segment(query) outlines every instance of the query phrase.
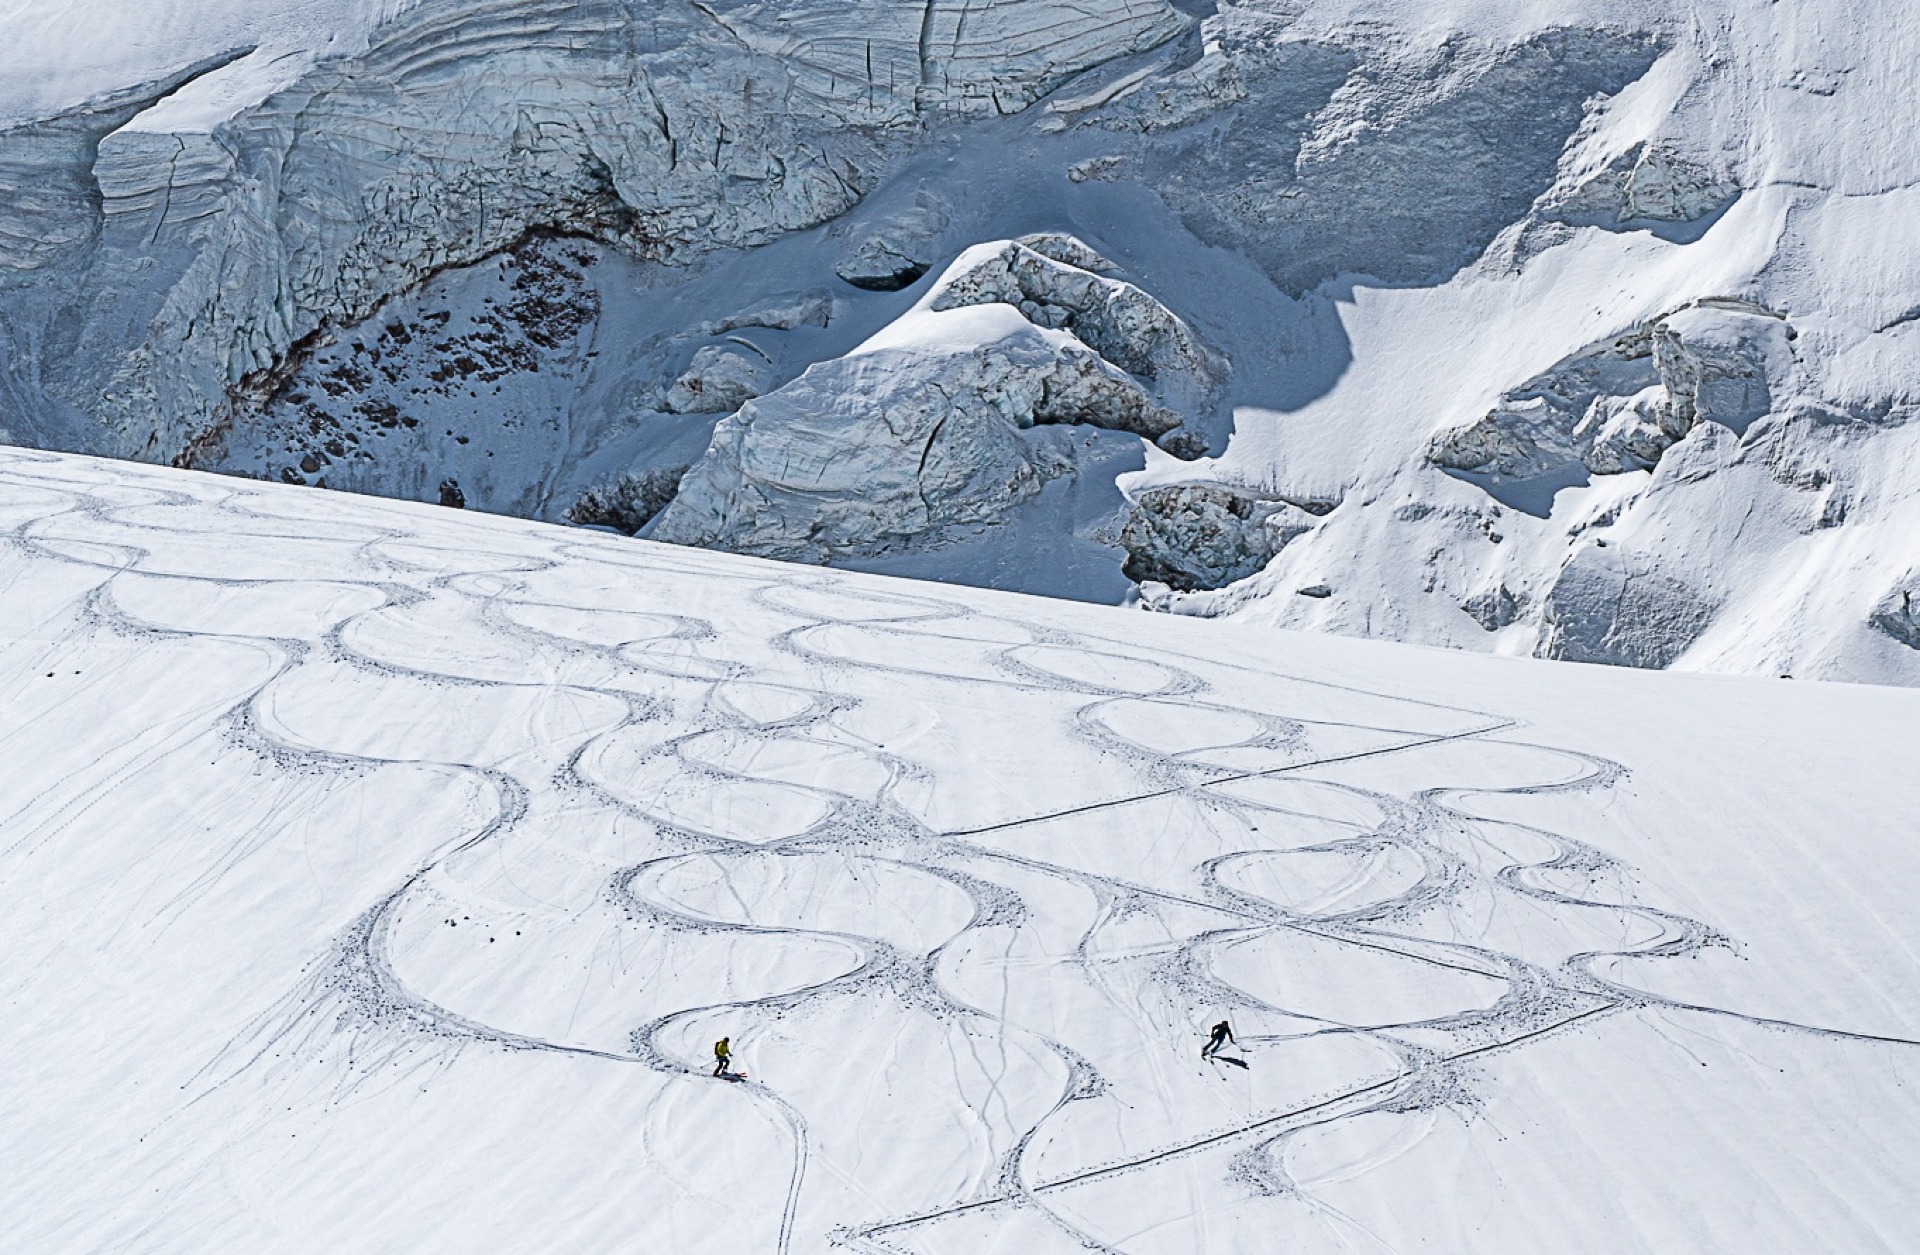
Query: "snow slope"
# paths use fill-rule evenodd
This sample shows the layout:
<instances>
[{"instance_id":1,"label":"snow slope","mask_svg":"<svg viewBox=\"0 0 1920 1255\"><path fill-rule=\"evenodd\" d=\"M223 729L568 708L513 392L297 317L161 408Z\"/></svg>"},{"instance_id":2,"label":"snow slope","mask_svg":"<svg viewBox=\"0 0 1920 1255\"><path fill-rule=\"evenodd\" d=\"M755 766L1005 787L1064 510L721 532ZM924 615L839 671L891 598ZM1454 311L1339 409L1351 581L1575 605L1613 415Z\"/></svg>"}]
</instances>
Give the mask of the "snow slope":
<instances>
[{"instance_id":1,"label":"snow slope","mask_svg":"<svg viewBox=\"0 0 1920 1255\"><path fill-rule=\"evenodd\" d=\"M1907 690L1639 672L1434 651L822 571L437 508L52 454L0 451L0 995L0 1244L13 1251L1272 1251L1900 1251L1920 1224L1909 1180L1920 1155L1919 778L1910 770L1920 695ZM1199 1062L1204 1028L1226 1016L1245 1067ZM726 1034L746 1080L709 1078L709 1043Z\"/></svg>"},{"instance_id":2,"label":"snow slope","mask_svg":"<svg viewBox=\"0 0 1920 1255\"><path fill-rule=\"evenodd\" d=\"M1288 404L1247 407L1211 478L1260 495L1321 495L1345 506L1247 585L1165 604L1267 622L1598 661L1914 683L1913 633L1887 629L1916 568L1914 376L1909 311L1920 291L1905 206L1920 178L1920 150L1909 127L1919 26L1905 5L1732 3L1639 9L1491 4L1447 12L1428 36L1459 28L1490 42L1541 36L1554 24L1644 19L1662 42L1644 75L1589 107L1531 207L1486 238L1486 252L1438 284L1371 269L1385 284L1354 276L1337 303L1349 361L1335 384ZM1462 473L1422 449L1506 407L1503 399L1566 390L1565 369L1593 345L1646 330L1700 303L1783 328L1781 361L1761 369L1761 404L1694 427L1649 470L1550 460L1519 476ZM1393 5L1315 6L1291 32L1302 37ZM1322 126L1334 153L1364 154L1365 141ZM1647 192L1649 163L1665 162L1666 200ZM1294 589L1329 583L1333 597L1302 600ZM1163 465L1149 479L1185 477Z\"/></svg>"},{"instance_id":3,"label":"snow slope","mask_svg":"<svg viewBox=\"0 0 1920 1255\"><path fill-rule=\"evenodd\" d=\"M0 39L4 37L10 74L0 88L0 123L29 122L57 115L139 84L163 82L185 65L256 47L276 58L358 53L364 47L367 30L406 6L401 0L144 0L136 8L83 3L57 5L16 0L0 9Z\"/></svg>"}]
</instances>

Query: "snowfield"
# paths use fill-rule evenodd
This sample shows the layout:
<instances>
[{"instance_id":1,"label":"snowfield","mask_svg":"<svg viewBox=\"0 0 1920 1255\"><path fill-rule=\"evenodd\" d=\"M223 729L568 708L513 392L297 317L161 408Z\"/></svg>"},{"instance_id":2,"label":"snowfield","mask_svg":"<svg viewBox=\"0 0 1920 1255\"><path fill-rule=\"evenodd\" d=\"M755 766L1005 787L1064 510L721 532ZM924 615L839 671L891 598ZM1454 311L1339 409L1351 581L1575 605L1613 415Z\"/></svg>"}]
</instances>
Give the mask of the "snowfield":
<instances>
[{"instance_id":1,"label":"snowfield","mask_svg":"<svg viewBox=\"0 0 1920 1255\"><path fill-rule=\"evenodd\" d=\"M1634 671L1444 652L812 569L451 510L16 449L0 453L0 993L0 1247L18 1252L397 1251L926 1252L1905 1251L1920 1228L1920 933L1915 691ZM1206 1027L1225 1017L1240 1065L1199 1059ZM745 1079L712 1079L711 1043L726 1034Z\"/></svg>"}]
</instances>

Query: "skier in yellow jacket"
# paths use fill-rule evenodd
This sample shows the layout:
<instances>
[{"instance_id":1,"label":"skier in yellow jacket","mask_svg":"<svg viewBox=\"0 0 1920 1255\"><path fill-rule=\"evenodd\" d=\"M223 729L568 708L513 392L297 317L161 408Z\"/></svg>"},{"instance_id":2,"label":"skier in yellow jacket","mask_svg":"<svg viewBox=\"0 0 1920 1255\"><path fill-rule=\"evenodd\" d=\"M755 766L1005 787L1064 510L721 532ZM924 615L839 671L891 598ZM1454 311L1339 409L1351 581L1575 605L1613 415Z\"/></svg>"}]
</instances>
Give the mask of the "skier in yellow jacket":
<instances>
[{"instance_id":1,"label":"skier in yellow jacket","mask_svg":"<svg viewBox=\"0 0 1920 1255\"><path fill-rule=\"evenodd\" d=\"M714 1053L716 1060L716 1064L713 1074L716 1078L729 1074L731 1057L730 1046L730 1038L723 1037L714 1044Z\"/></svg>"}]
</instances>

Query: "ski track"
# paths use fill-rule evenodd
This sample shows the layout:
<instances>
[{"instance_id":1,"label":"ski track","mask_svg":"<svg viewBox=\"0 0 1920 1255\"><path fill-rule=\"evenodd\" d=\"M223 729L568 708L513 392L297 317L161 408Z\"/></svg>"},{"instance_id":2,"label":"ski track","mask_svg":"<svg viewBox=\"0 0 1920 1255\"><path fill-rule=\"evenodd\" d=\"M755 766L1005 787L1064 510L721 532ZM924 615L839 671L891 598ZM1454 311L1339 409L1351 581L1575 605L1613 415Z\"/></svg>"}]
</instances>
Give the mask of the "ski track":
<instances>
[{"instance_id":1,"label":"ski track","mask_svg":"<svg viewBox=\"0 0 1920 1255\"><path fill-rule=\"evenodd\" d=\"M929 593L842 594L838 577L796 568L753 577L673 554L551 532L514 537L540 554L471 548L435 549L407 530L275 515L258 493L191 480L192 490L144 489L24 452L0 453L0 482L69 500L0 534L0 542L37 560L92 570L79 619L91 633L158 640L224 636L266 650L272 671L220 720L227 740L288 772L350 772L406 762L472 777L494 798L491 820L445 836L439 850L365 912L258 1023L202 1072L199 1094L285 1072L329 1038L353 1038L331 1078L336 1097L414 1069L451 1067L463 1049L548 1051L705 1083L706 1065L684 1047L715 1024L763 1025L845 998L875 999L967 1034L976 1068L993 1079L978 1112L953 1096L981 1132L990 1188L944 1205L826 1231L802 1232L818 1121L756 1074L732 1090L786 1128L792 1153L776 1249L835 1243L899 1253L918 1226L985 1208L1030 1208L1086 1249L1118 1250L1048 1205L1048 1198L1084 1183L1233 1144L1263 1190L1289 1190L1277 1151L1299 1130L1368 1113L1458 1103L1459 1065L1647 1005L1724 1015L1784 1031L1867 1037L1666 1000L1596 976L1592 964L1611 956L1681 956L1727 941L1706 924L1630 900L1618 865L1597 849L1548 830L1473 815L1469 797L1610 787L1622 769L1576 750L1503 738L1517 726L1504 716L1352 690L1370 701L1470 725L1445 731L1330 723L1235 705L1194 671L1126 644L989 615ZM559 1040L485 1020L409 986L395 931L412 908L452 917L459 859L512 842L516 858L600 867L606 856L570 846L565 824L532 832L529 815L560 804L606 811L653 833L653 855L607 869L599 905L621 929L672 949L684 938L805 937L846 947L858 960L848 971L754 996L672 1007L633 1024L623 1046ZM1009 966L1026 907L1005 878L1050 877L1083 888L1099 908L1065 961L1144 1036L1156 1069L1184 1065L1197 1040L1173 1039L1140 998L1189 1007L1189 1021L1228 1006L1299 1020L1303 1032L1243 1041L1245 1053L1315 1034L1363 1038L1397 1061L1388 1076L1035 1181L1026 1160L1051 1123L1076 1103L1101 1101L1108 1083L1073 1045L1010 1017L1004 970L998 1007L976 1005L952 985L970 940L1001 930ZM930 829L901 798L927 772L860 739L834 721L860 703L849 680L877 675L929 676L977 695L1036 694L1071 706L1070 734L1134 770L1138 792L1037 808L1025 817ZM562 693L621 712L610 727L584 730L547 763L375 755L310 743L277 717L273 700L291 681L347 675L444 691ZM882 937L825 926L762 925L732 879L734 917L690 911L637 888L654 869L706 854L765 871L776 892L790 860L836 854L847 865L936 877L968 897L972 915L957 931L916 953ZM1285 933L1505 983L1493 1005L1366 1026L1327 1021L1216 976L1220 955ZM1302 846L1245 845L1191 867L1192 893L1177 893L1003 848L986 840L1087 814L1114 815L1168 801L1234 823L1312 818L1348 834ZM685 570L710 580L746 580L752 601L791 624L765 643L779 670L724 653L713 623L693 615L621 608L668 625L659 637L588 639L597 608L541 599L531 581L562 565L597 564L613 581ZM1379 808L1379 825L1252 800L1227 786L1293 777L1467 740L1565 758L1574 768L1565 779L1437 788L1400 797L1322 780L1317 787ZM117 580L152 571L219 589L318 583L367 589L379 603L346 615L312 639L191 630L143 620L115 598ZM1426 927L1462 903L1517 899L1549 912L1603 913L1653 929L1652 943L1542 957L1505 952ZM310 577L183 571L149 547L212 534L224 520L252 537L329 550L329 568ZM825 816L797 832L761 834L695 822L666 791L695 779L719 790L765 784L816 802ZM1305 852L1361 860L1329 909L1297 911L1222 881L1223 871ZM1168 751L1122 736L1106 717L1140 701L1255 722L1258 730L1228 744ZM492 651L488 667L421 666L388 638L414 614L451 612L469 626L461 646ZM757 753L813 747L838 760L870 763L881 784L863 796L752 769ZM1144 911L1198 911L1216 923L1196 933L1172 924L1156 967L1105 951L1100 934L1118 917ZM1049 1107L1021 1127L1003 1085L1017 1046L1053 1057L1070 1079ZM642 746L631 764L666 782L651 793L603 773L628 742ZM1373 870L1412 858L1419 879L1384 896L1364 894ZM579 637L542 630L512 617L542 608L582 619ZM1553 851L1545 860L1507 860L1496 837L1517 832ZM740 705L752 690L785 700L792 712L760 720ZM12 842L41 844L76 816L70 804ZM1357 748L1316 752L1314 731L1380 739ZM1257 769L1206 761L1224 751L1281 758ZM1610 881L1602 898L1568 891L1570 877ZM145 747L111 777L123 780L160 750ZM532 909L474 898L474 910ZM1319 693L1341 686L1280 676ZM229 867L254 851L238 847L217 865Z\"/></svg>"}]
</instances>

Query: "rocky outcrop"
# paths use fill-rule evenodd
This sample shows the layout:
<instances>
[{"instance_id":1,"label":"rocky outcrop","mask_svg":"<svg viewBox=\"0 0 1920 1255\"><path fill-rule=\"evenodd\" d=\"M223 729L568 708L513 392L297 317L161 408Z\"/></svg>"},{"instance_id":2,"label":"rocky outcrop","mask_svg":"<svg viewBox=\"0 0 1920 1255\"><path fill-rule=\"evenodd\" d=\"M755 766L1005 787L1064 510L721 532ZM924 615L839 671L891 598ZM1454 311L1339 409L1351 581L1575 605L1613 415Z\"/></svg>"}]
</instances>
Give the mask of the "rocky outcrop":
<instances>
[{"instance_id":1,"label":"rocky outcrop","mask_svg":"<svg viewBox=\"0 0 1920 1255\"><path fill-rule=\"evenodd\" d=\"M1471 595L1462 601L1461 609L1471 617L1487 632L1496 632L1518 621L1525 607L1524 599L1502 582Z\"/></svg>"},{"instance_id":2,"label":"rocky outcrop","mask_svg":"<svg viewBox=\"0 0 1920 1255\"><path fill-rule=\"evenodd\" d=\"M1258 572L1293 538L1311 529L1314 519L1304 511L1283 502L1265 501L1214 484L1183 484L1147 490L1136 501L1120 536L1128 555L1123 571L1135 583L1158 582L1178 592L1220 588Z\"/></svg>"},{"instance_id":3,"label":"rocky outcrop","mask_svg":"<svg viewBox=\"0 0 1920 1255\"><path fill-rule=\"evenodd\" d=\"M903 246L883 237L868 237L849 251L836 266L835 273L848 284L864 290L886 292L902 290L916 282L931 268L931 263L921 259L920 254L927 250L910 244Z\"/></svg>"},{"instance_id":4,"label":"rocky outcrop","mask_svg":"<svg viewBox=\"0 0 1920 1255\"><path fill-rule=\"evenodd\" d=\"M1654 361L1667 396L1671 428L1684 432L1700 422L1714 422L1742 435L1751 423L1772 409L1775 401L1794 382L1793 330L1783 316L1738 302L1705 302L1666 318L1655 326L1653 334Z\"/></svg>"},{"instance_id":5,"label":"rocky outcrop","mask_svg":"<svg viewBox=\"0 0 1920 1255\"><path fill-rule=\"evenodd\" d=\"M1179 417L1154 405L1136 382L1063 334L1043 332L1004 308L989 307L960 314L974 340L967 345L903 344L866 351L811 368L791 384L742 408L717 428L711 445L652 534L658 540L819 562L839 552L887 548L954 524L992 521L1038 490L1050 470L1021 434L1035 424L1087 422L1153 435L1174 429Z\"/></svg>"},{"instance_id":6,"label":"rocky outcrop","mask_svg":"<svg viewBox=\"0 0 1920 1255\"><path fill-rule=\"evenodd\" d=\"M927 305L936 312L987 303L1009 304L1037 326L1064 330L1122 369L1153 383L1164 398L1190 412L1204 406L1226 377L1226 363L1200 343L1185 322L1137 286L1107 277L1018 241L972 249L949 271ZM1101 265L1104 260L1080 243L1077 249L1064 247L1058 236L1039 241L1056 253Z\"/></svg>"},{"instance_id":7,"label":"rocky outcrop","mask_svg":"<svg viewBox=\"0 0 1920 1255\"><path fill-rule=\"evenodd\" d=\"M1181 447L1183 414L1162 401L1204 399L1221 384L1220 363L1176 316L1134 286L1053 260L1015 241L969 248L912 311L848 355L811 367L797 379L720 422L709 447L651 533L655 539L821 562L838 553L910 544L950 525L994 521L1064 468L1023 435L1037 424L1091 424Z\"/></svg>"},{"instance_id":8,"label":"rocky outcrop","mask_svg":"<svg viewBox=\"0 0 1920 1255\"><path fill-rule=\"evenodd\" d=\"M1568 450L1595 474L1618 474L1651 468L1677 437L1674 413L1665 387L1653 384L1630 396L1596 395L1571 433Z\"/></svg>"},{"instance_id":9,"label":"rocky outcrop","mask_svg":"<svg viewBox=\"0 0 1920 1255\"><path fill-rule=\"evenodd\" d=\"M1714 422L1740 434L1793 388L1796 374L1791 342L1794 332L1782 317L1741 302L1703 301L1644 326L1591 345L1509 393L1481 420L1437 434L1428 446L1427 460L1443 468L1525 480L1573 469L1608 475L1650 468L1677 441L1702 422Z\"/></svg>"},{"instance_id":10,"label":"rocky outcrop","mask_svg":"<svg viewBox=\"0 0 1920 1255\"><path fill-rule=\"evenodd\" d=\"M1019 237L1016 242L1043 257L1070 267L1100 275L1112 275L1118 273L1118 267L1080 240L1063 232L1040 232Z\"/></svg>"},{"instance_id":11,"label":"rocky outcrop","mask_svg":"<svg viewBox=\"0 0 1920 1255\"><path fill-rule=\"evenodd\" d=\"M1543 217L1578 225L1626 226L1641 223L1692 223L1707 219L1726 208L1742 191L1731 174L1712 170L1706 163L1687 157L1669 143L1639 142L1628 147L1596 172L1578 182L1549 193L1539 209Z\"/></svg>"},{"instance_id":12,"label":"rocky outcrop","mask_svg":"<svg viewBox=\"0 0 1920 1255\"><path fill-rule=\"evenodd\" d=\"M1439 467L1522 479L1545 475L1581 463L1583 453L1619 398L1639 396L1660 383L1654 357L1652 328L1640 327L1588 346L1503 396L1489 413L1473 423L1438 434L1429 444L1428 459Z\"/></svg>"},{"instance_id":13,"label":"rocky outcrop","mask_svg":"<svg viewBox=\"0 0 1920 1255\"><path fill-rule=\"evenodd\" d=\"M872 218L851 240L835 266L835 273L845 282L862 290L888 292L901 290L920 280L931 268L939 236L949 223L949 211L943 199L923 189L912 204Z\"/></svg>"},{"instance_id":14,"label":"rocky outcrop","mask_svg":"<svg viewBox=\"0 0 1920 1255\"><path fill-rule=\"evenodd\" d=\"M716 336L743 329L756 328L784 331L807 326L824 328L830 324L833 312L832 296L823 291L813 291L795 297L767 302L703 324L699 329L702 335Z\"/></svg>"},{"instance_id":15,"label":"rocky outcrop","mask_svg":"<svg viewBox=\"0 0 1920 1255\"><path fill-rule=\"evenodd\" d=\"M608 527L629 535L638 532L654 519L673 498L688 467L678 466L652 469L622 476L583 492L568 510L567 519L578 525Z\"/></svg>"}]
</instances>

